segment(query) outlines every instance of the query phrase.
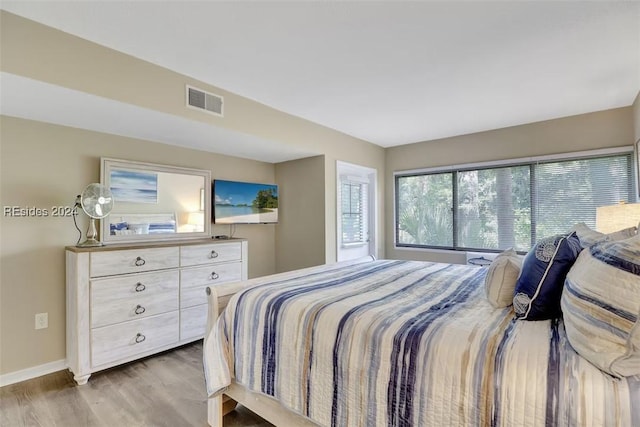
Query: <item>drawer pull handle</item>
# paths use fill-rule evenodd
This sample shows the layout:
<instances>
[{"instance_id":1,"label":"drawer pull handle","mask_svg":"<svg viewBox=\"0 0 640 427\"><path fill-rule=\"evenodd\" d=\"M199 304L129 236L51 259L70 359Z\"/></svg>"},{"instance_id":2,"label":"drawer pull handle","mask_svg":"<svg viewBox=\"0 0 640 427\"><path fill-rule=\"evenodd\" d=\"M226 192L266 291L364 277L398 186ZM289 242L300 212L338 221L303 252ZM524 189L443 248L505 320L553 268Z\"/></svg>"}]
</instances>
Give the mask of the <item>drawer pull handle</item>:
<instances>
[{"instance_id":1,"label":"drawer pull handle","mask_svg":"<svg viewBox=\"0 0 640 427\"><path fill-rule=\"evenodd\" d=\"M146 288L147 287L143 284L139 282L136 284L135 291L137 292L141 292L145 290Z\"/></svg>"},{"instance_id":2,"label":"drawer pull handle","mask_svg":"<svg viewBox=\"0 0 640 427\"><path fill-rule=\"evenodd\" d=\"M210 254L210 258L213 259L218 257L220 255L214 250L212 250Z\"/></svg>"},{"instance_id":3,"label":"drawer pull handle","mask_svg":"<svg viewBox=\"0 0 640 427\"><path fill-rule=\"evenodd\" d=\"M143 306L139 305L137 305L134 311L136 315L138 315L143 314L146 310Z\"/></svg>"},{"instance_id":4,"label":"drawer pull handle","mask_svg":"<svg viewBox=\"0 0 640 427\"><path fill-rule=\"evenodd\" d=\"M138 332L135 338L135 342L137 343L141 343L146 340L146 336Z\"/></svg>"},{"instance_id":5,"label":"drawer pull handle","mask_svg":"<svg viewBox=\"0 0 640 427\"><path fill-rule=\"evenodd\" d=\"M219 276L215 271L211 273L210 278L211 280L215 280L219 278Z\"/></svg>"},{"instance_id":6,"label":"drawer pull handle","mask_svg":"<svg viewBox=\"0 0 640 427\"><path fill-rule=\"evenodd\" d=\"M143 258L139 257L137 257L135 261L135 265L138 266L142 266L146 264L146 262Z\"/></svg>"}]
</instances>

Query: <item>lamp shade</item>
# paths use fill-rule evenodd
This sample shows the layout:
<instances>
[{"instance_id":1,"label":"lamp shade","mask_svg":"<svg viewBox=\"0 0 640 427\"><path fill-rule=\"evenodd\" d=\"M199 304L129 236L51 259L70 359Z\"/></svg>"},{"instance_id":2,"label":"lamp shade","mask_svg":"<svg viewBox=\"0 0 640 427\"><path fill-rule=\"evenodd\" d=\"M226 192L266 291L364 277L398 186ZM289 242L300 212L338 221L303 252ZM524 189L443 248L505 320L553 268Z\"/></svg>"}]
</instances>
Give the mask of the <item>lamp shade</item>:
<instances>
[{"instance_id":1,"label":"lamp shade","mask_svg":"<svg viewBox=\"0 0 640 427\"><path fill-rule=\"evenodd\" d=\"M610 233L631 227L638 226L640 219L640 203L619 203L621 204L603 206L596 208L596 230L603 233Z\"/></svg>"},{"instance_id":2,"label":"lamp shade","mask_svg":"<svg viewBox=\"0 0 640 427\"><path fill-rule=\"evenodd\" d=\"M202 231L204 228L204 212L190 212L188 216L188 224L193 226L195 232L196 231Z\"/></svg>"}]
</instances>

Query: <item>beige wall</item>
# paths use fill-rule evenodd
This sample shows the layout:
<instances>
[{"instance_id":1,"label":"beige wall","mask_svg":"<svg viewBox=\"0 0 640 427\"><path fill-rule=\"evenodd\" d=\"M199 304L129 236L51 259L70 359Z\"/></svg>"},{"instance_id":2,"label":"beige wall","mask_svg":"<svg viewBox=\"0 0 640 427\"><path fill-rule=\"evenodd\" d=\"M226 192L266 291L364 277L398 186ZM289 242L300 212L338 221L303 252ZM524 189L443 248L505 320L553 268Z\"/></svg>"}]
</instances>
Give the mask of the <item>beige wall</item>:
<instances>
[{"instance_id":1,"label":"beige wall","mask_svg":"<svg viewBox=\"0 0 640 427\"><path fill-rule=\"evenodd\" d=\"M635 100L632 106L633 110L634 124L634 141L640 141L640 92L639 92L635 99Z\"/></svg>"},{"instance_id":2,"label":"beige wall","mask_svg":"<svg viewBox=\"0 0 640 427\"><path fill-rule=\"evenodd\" d=\"M639 92L632 106L633 112L634 134L635 147L636 149L635 153L636 157L635 161L637 166L636 171L637 184L638 194L637 201L640 202L640 152L637 150L640 149L640 92Z\"/></svg>"},{"instance_id":3,"label":"beige wall","mask_svg":"<svg viewBox=\"0 0 640 427\"><path fill-rule=\"evenodd\" d=\"M279 183L283 208L279 225L238 225L236 235L249 238L249 272L252 277L336 260L336 160L378 169L378 257L430 259L456 262L460 257L426 255L415 251L398 251L393 248L393 171L397 170L557 153L633 144L634 135L640 135L640 104L637 98L632 107L393 148L385 149L284 113L221 89L0 10L0 70L255 136L289 146L318 156L274 165L110 135L3 117L0 123L0 197L3 205L48 207L59 204L71 204L76 194L89 183L99 181L99 158L103 156L197 168L210 169L214 178ZM0 375L64 358L64 271L63 246L76 243L77 235L69 218L6 218L0 219L1 250L0 275ZM189 84L225 96L225 118L220 118L184 107L184 84ZM35 331L33 314L47 311L51 317L49 329ZM228 226L214 226L213 234L229 234ZM301 186L310 182L310 192Z\"/></svg>"},{"instance_id":4,"label":"beige wall","mask_svg":"<svg viewBox=\"0 0 640 427\"><path fill-rule=\"evenodd\" d=\"M0 67L3 71L138 106L218 126L233 131L237 131L295 147L310 153L321 154L328 150L339 150L343 144L355 145L366 150L375 149L372 144L285 113L214 86L52 28L4 11L0 11L0 36L2 43ZM224 96L224 118L185 107L185 83Z\"/></svg>"},{"instance_id":5,"label":"beige wall","mask_svg":"<svg viewBox=\"0 0 640 427\"><path fill-rule=\"evenodd\" d=\"M188 77L4 11L0 11L0 38L2 45L0 51L0 70L100 96L202 122L294 147L302 152L325 155L325 207L327 215L325 243L326 260L331 262L336 260L335 203L336 193L335 170L335 160L341 160L377 169L379 173L379 189L381 201L384 189L383 173L385 152L383 148L336 131L284 113L264 105ZM202 113L185 107L184 97L185 83L225 96L225 118ZM378 256L384 252L383 226L381 222L379 229ZM377 217L382 218L383 210L380 206ZM310 246L319 242L308 242Z\"/></svg>"},{"instance_id":6,"label":"beige wall","mask_svg":"<svg viewBox=\"0 0 640 427\"><path fill-rule=\"evenodd\" d=\"M335 198L335 158L329 161L323 156L281 163L277 165L111 135L4 116L0 116L0 198L2 206L34 207L51 210L52 206L73 204L75 197L88 183L100 181L100 156L211 170L213 178L260 182L277 182L280 186L282 205L279 225L237 225L235 236L249 239L249 276L254 277L335 261ZM75 244L78 237L71 218L3 217L0 221L0 375L65 358L64 246ZM34 315L41 312L49 312L49 329L34 330ZM345 159L366 158L356 149L344 149ZM213 234L229 234L229 226L213 225ZM378 155L366 164L381 167L383 157ZM86 219L80 215L80 229L86 230ZM334 170L325 180L325 169ZM378 254L383 251L381 242Z\"/></svg>"},{"instance_id":7,"label":"beige wall","mask_svg":"<svg viewBox=\"0 0 640 427\"><path fill-rule=\"evenodd\" d=\"M497 160L502 160L589 150L610 147L632 146L634 138L633 111L631 107L617 109L575 116L467 135L401 146L387 149L386 162L386 194L385 198L386 248L386 257L391 258L425 260L443 262L465 262L464 254L439 251L421 251L394 248L394 184L393 173L396 171Z\"/></svg>"},{"instance_id":8,"label":"beige wall","mask_svg":"<svg viewBox=\"0 0 640 427\"><path fill-rule=\"evenodd\" d=\"M276 247L276 229L281 226L301 231L310 224L303 215L288 214L286 224L237 226L236 236L249 238L249 274L253 277L276 272L276 259L282 260L278 267L281 271L336 260L335 202L336 195L335 160L342 160L378 169L380 201L384 192L384 149L333 130L287 114L205 83L6 12L0 10L0 70L10 73L205 123L289 146L300 152L317 154L309 175L318 179L313 185L324 188L310 200L303 196L296 202L308 207L318 200L326 218L313 227L313 238L303 239L282 234ZM278 183L275 176L276 167L282 174L281 192L310 178L294 162L281 166L120 137L2 116L0 173L2 205L49 207L54 204L72 204L75 196L89 183L99 181L99 158L103 156L211 170L214 178ZM63 246L76 243L77 235L70 219L40 218L3 218L0 222L2 238L0 300L0 374L28 368L64 358L64 271ZM225 96L225 117L221 118L186 108L184 100L185 83ZM36 331L32 328L36 312L49 312L49 329ZM383 222L378 228L378 257L384 253ZM229 226L213 226L213 234L229 234ZM378 210L378 217L383 218L382 203ZM288 207L295 213L297 207L289 203Z\"/></svg>"},{"instance_id":9,"label":"beige wall","mask_svg":"<svg viewBox=\"0 0 640 427\"><path fill-rule=\"evenodd\" d=\"M276 165L276 180L279 184L279 224L276 231L276 271L281 272L325 263L325 159L323 155L309 158L280 163Z\"/></svg>"},{"instance_id":10,"label":"beige wall","mask_svg":"<svg viewBox=\"0 0 640 427\"><path fill-rule=\"evenodd\" d=\"M236 158L161 144L19 119L0 116L0 198L2 206L35 207L51 211L51 206L72 206L76 196L88 183L100 181L100 156L211 170L212 177L257 182L275 182L275 168L273 164ZM37 217L10 217L2 215L0 222L1 243L0 248L0 373L7 373L65 358L65 287L64 246L76 244L78 236L71 218ZM254 277L275 272L275 225L238 225L235 236L249 238L249 276ZM49 328L42 330L34 330L34 315L41 312L49 312ZM215 226L215 233L228 234L229 226ZM86 217L80 214L81 228L86 231Z\"/></svg>"}]
</instances>

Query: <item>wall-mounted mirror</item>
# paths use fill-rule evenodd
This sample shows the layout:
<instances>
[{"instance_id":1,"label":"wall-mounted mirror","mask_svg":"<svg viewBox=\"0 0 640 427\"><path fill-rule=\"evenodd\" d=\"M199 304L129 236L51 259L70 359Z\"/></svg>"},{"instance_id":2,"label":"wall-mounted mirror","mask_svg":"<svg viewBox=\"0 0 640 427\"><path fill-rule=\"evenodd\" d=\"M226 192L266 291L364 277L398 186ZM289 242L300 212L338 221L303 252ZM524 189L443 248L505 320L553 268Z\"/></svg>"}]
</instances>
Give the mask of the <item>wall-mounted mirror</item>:
<instances>
[{"instance_id":1,"label":"wall-mounted mirror","mask_svg":"<svg viewBox=\"0 0 640 427\"><path fill-rule=\"evenodd\" d=\"M106 243L180 239L209 237L211 232L211 201L211 171L169 166L107 158L101 158L101 183L110 188L114 197L114 207L110 215L102 220L101 233L102 241Z\"/></svg>"}]
</instances>

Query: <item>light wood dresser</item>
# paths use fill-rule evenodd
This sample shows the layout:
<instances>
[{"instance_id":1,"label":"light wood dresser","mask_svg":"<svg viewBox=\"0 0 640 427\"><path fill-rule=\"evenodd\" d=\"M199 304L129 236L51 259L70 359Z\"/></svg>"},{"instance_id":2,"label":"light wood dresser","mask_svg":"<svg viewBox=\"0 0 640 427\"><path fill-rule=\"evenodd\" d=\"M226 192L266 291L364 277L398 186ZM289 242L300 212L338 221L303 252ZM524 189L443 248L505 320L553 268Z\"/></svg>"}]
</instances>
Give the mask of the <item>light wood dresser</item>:
<instances>
[{"instance_id":1,"label":"light wood dresser","mask_svg":"<svg viewBox=\"0 0 640 427\"><path fill-rule=\"evenodd\" d=\"M242 239L218 240L207 239L133 244L116 244L95 248L66 247L66 316L67 364L77 384L85 384L92 373L203 338L206 326L207 306L206 286L222 287L247 278L247 264L248 242ZM227 298L219 301L221 308L226 306Z\"/></svg>"}]
</instances>

